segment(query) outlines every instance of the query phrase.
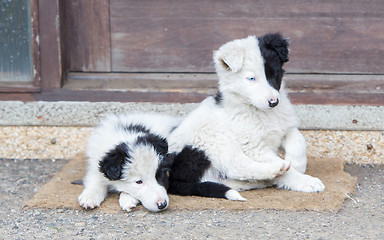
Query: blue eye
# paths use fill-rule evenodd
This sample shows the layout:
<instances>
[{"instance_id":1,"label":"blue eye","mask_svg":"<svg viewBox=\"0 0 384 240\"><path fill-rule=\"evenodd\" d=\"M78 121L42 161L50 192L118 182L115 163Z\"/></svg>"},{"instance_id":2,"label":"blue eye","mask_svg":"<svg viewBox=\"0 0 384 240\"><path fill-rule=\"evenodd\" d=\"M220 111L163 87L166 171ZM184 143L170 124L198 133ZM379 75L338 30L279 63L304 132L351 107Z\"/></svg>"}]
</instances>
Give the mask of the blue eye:
<instances>
[{"instance_id":1,"label":"blue eye","mask_svg":"<svg viewBox=\"0 0 384 240\"><path fill-rule=\"evenodd\" d=\"M255 81L255 78L254 77L253 77L246 78L250 81Z\"/></svg>"},{"instance_id":2,"label":"blue eye","mask_svg":"<svg viewBox=\"0 0 384 240\"><path fill-rule=\"evenodd\" d=\"M136 184L142 184L144 182L142 180L138 180L137 182L136 180Z\"/></svg>"}]
</instances>

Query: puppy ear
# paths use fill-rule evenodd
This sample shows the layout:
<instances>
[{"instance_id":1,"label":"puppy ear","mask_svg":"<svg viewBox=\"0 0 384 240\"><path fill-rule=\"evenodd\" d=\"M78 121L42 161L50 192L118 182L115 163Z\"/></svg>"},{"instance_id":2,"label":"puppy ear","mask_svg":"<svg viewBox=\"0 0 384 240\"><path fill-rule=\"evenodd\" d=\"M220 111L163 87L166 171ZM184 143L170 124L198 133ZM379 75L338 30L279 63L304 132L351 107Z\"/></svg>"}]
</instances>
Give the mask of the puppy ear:
<instances>
[{"instance_id":1,"label":"puppy ear","mask_svg":"<svg viewBox=\"0 0 384 240\"><path fill-rule=\"evenodd\" d=\"M261 44L263 44L265 48L275 51L278 55L281 61L285 63L289 61L289 56L288 58L289 50L289 43L288 39L283 38L282 34L277 33L273 33L275 34L268 34L261 37L260 40Z\"/></svg>"},{"instance_id":2,"label":"puppy ear","mask_svg":"<svg viewBox=\"0 0 384 240\"><path fill-rule=\"evenodd\" d=\"M167 168L171 168L172 165L176 156L176 153L167 153L164 157L162 162L161 165Z\"/></svg>"},{"instance_id":3,"label":"puppy ear","mask_svg":"<svg viewBox=\"0 0 384 240\"><path fill-rule=\"evenodd\" d=\"M129 160L130 156L129 153L129 149L126 143L120 143L120 144L106 154L103 159L99 162L99 169L104 175L104 176L110 180L118 180L122 178L122 170L123 166L126 162L130 162Z\"/></svg>"},{"instance_id":4,"label":"puppy ear","mask_svg":"<svg viewBox=\"0 0 384 240\"><path fill-rule=\"evenodd\" d=\"M244 58L245 52L244 48L232 42L229 42L221 47L216 51L214 52L214 56L215 62L217 67L221 67L234 73L240 71L243 65Z\"/></svg>"},{"instance_id":5,"label":"puppy ear","mask_svg":"<svg viewBox=\"0 0 384 240\"><path fill-rule=\"evenodd\" d=\"M157 135L151 134L147 134L145 135L137 138L137 144L150 144L153 146L157 153L161 155L165 155L168 151L168 144L166 139Z\"/></svg>"}]
</instances>

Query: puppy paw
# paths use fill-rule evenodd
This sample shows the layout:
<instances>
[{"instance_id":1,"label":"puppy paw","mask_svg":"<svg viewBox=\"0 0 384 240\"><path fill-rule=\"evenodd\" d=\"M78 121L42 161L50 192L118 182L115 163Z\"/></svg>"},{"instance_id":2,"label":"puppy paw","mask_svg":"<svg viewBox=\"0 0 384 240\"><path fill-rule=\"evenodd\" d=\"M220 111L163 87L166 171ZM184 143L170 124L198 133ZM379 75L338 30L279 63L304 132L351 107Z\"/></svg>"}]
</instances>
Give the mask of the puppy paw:
<instances>
[{"instance_id":1,"label":"puppy paw","mask_svg":"<svg viewBox=\"0 0 384 240\"><path fill-rule=\"evenodd\" d=\"M302 176L301 176L296 179L291 179L287 181L284 181L278 182L277 187L280 188L288 190L298 191L303 192L321 192L325 190L325 187L321 180L315 177L310 176L308 175L302 174Z\"/></svg>"},{"instance_id":2,"label":"puppy paw","mask_svg":"<svg viewBox=\"0 0 384 240\"><path fill-rule=\"evenodd\" d=\"M302 184L301 184L297 187L296 191L307 192L321 192L325 190L325 187L321 180L315 177L312 177L308 175L304 175L307 176L307 177Z\"/></svg>"},{"instance_id":3,"label":"puppy paw","mask_svg":"<svg viewBox=\"0 0 384 240\"><path fill-rule=\"evenodd\" d=\"M289 170L291 166L291 162L289 161L285 161L287 160L283 161L283 163L280 169L279 168L279 172L276 174L275 178L279 177L283 175Z\"/></svg>"},{"instance_id":4,"label":"puppy paw","mask_svg":"<svg viewBox=\"0 0 384 240\"><path fill-rule=\"evenodd\" d=\"M288 161L284 160L284 161L273 163L270 164L268 168L265 172L265 176L262 178L256 180L271 180L280 177L286 173L290 168L291 163Z\"/></svg>"},{"instance_id":5,"label":"puppy paw","mask_svg":"<svg viewBox=\"0 0 384 240\"><path fill-rule=\"evenodd\" d=\"M85 190L82 193L79 197L78 196L79 205L86 209L92 209L100 206L101 202L105 199L106 195L106 191L100 190L83 189Z\"/></svg>"},{"instance_id":6,"label":"puppy paw","mask_svg":"<svg viewBox=\"0 0 384 240\"><path fill-rule=\"evenodd\" d=\"M123 193L120 193L119 203L121 207L124 211L130 212L131 211L136 207L139 202L138 200L134 198L130 195L126 193L122 192Z\"/></svg>"}]
</instances>

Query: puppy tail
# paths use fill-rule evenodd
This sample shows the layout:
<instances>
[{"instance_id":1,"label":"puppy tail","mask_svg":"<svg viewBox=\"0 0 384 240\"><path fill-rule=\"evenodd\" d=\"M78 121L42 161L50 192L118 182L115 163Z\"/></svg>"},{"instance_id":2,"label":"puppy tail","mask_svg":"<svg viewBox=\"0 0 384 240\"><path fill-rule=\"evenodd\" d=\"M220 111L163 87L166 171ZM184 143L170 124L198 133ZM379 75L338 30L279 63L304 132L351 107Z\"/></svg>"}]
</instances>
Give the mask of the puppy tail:
<instances>
[{"instance_id":1,"label":"puppy tail","mask_svg":"<svg viewBox=\"0 0 384 240\"><path fill-rule=\"evenodd\" d=\"M168 190L169 193L174 194L185 196L192 196L190 195L196 196L207 197L220 198L224 198L235 201L247 201L247 199L243 198L240 193L234 190L223 184L212 182L188 183L182 182L171 182L170 186Z\"/></svg>"}]
</instances>

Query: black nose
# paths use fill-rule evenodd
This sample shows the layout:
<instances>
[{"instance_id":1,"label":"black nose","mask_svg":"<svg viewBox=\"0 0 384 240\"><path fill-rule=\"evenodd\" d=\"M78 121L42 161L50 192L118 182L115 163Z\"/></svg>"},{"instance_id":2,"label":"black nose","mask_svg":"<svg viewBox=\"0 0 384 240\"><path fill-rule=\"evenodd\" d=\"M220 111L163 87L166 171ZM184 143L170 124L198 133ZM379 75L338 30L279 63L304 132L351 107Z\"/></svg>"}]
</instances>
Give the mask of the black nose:
<instances>
[{"instance_id":1,"label":"black nose","mask_svg":"<svg viewBox=\"0 0 384 240\"><path fill-rule=\"evenodd\" d=\"M167 204L167 201L163 201L165 202L157 202L158 209L161 210L165 208L166 208Z\"/></svg>"},{"instance_id":2,"label":"black nose","mask_svg":"<svg viewBox=\"0 0 384 240\"><path fill-rule=\"evenodd\" d=\"M279 101L276 97L276 99L272 98L274 99L270 99L268 100L269 106L270 107L272 108L278 105Z\"/></svg>"}]
</instances>

